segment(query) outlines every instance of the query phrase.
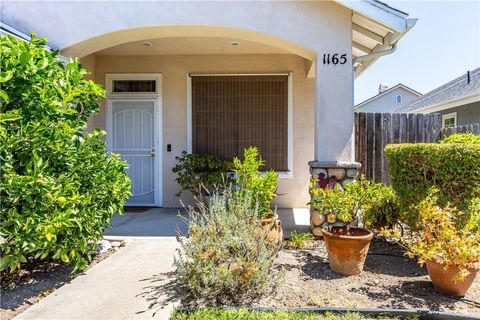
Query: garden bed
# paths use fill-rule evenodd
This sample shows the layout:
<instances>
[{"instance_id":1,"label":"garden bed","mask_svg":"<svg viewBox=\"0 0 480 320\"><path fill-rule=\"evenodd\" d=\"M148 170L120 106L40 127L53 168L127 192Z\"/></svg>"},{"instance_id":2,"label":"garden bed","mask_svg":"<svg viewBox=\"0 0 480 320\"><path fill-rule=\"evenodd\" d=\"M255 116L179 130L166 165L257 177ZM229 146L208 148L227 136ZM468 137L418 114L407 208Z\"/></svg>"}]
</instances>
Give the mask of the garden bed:
<instances>
[{"instance_id":1,"label":"garden bed","mask_svg":"<svg viewBox=\"0 0 480 320\"><path fill-rule=\"evenodd\" d=\"M42 299L50 294L54 291L83 273L82 271L71 273L73 265L65 264L56 260L46 260L42 261L31 262L23 265L21 270L12 274L1 274L1 289L0 293L1 297L0 314L0 319L4 320L11 319ZM95 255L86 270L87 270L117 252L120 247L116 247Z\"/></svg>"},{"instance_id":2,"label":"garden bed","mask_svg":"<svg viewBox=\"0 0 480 320\"><path fill-rule=\"evenodd\" d=\"M275 295L263 298L256 304L262 306L287 308L308 307L386 308L397 308L426 309L440 311L464 313L480 316L480 305L467 300L480 301L480 279L476 279L466 298L459 298L442 295L436 292L424 268L420 268L415 262L405 257L402 248L397 245L386 242L382 239L373 239L366 261L364 271L358 276L345 277L333 273L329 268L327 255L323 241L319 240L309 241L307 249L284 249L280 251L276 261L277 270L284 269L284 281Z\"/></svg>"}]
</instances>

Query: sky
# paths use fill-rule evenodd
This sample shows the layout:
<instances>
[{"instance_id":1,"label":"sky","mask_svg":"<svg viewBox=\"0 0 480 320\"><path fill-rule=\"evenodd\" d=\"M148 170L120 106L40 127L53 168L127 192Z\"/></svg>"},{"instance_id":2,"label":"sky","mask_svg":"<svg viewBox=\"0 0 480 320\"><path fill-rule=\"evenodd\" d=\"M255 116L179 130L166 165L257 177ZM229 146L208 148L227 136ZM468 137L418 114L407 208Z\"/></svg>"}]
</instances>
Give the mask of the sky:
<instances>
[{"instance_id":1,"label":"sky","mask_svg":"<svg viewBox=\"0 0 480 320\"><path fill-rule=\"evenodd\" d=\"M355 80L355 105L377 94L379 83L387 83L391 86L401 83L423 94L428 92L463 74L480 66L480 0L472 1L388 1L383 1L395 8L408 13L410 18L418 18L416 26L400 39L397 51L390 55L382 57Z\"/></svg>"}]
</instances>

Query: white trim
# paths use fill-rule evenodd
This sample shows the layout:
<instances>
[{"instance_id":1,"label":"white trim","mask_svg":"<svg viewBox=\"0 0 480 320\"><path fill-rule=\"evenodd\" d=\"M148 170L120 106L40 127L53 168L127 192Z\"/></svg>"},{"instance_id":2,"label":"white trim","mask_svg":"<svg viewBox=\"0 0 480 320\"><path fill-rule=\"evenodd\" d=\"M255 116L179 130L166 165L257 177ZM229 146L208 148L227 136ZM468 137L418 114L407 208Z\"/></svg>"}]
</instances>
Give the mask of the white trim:
<instances>
[{"instance_id":1,"label":"white trim","mask_svg":"<svg viewBox=\"0 0 480 320\"><path fill-rule=\"evenodd\" d=\"M382 25L392 29L398 32L403 33L407 32L409 28L411 23L407 22L408 14L395 9L378 1L370 0L357 1L345 0L336 0L336 2L361 14Z\"/></svg>"},{"instance_id":2,"label":"white trim","mask_svg":"<svg viewBox=\"0 0 480 320\"><path fill-rule=\"evenodd\" d=\"M113 116L112 103L115 101L145 101L154 102L154 146L156 154L154 161L154 172L152 172L154 181L154 201L153 206L161 207L163 204L163 135L162 117L163 113L162 100L162 74L149 74L149 76L155 76L155 80L157 80L157 92L156 96L146 95L125 96L109 95L106 101L106 130L107 134L106 138L107 146L107 151L111 153L112 147L112 135L110 134L112 131L112 114ZM142 79L143 74L131 74L132 78L124 78L130 76L129 74L122 74L123 79ZM152 206L152 203L136 203L132 206ZM106 76L107 84L109 79L112 80L111 74L107 74Z\"/></svg>"},{"instance_id":3,"label":"white trim","mask_svg":"<svg viewBox=\"0 0 480 320\"><path fill-rule=\"evenodd\" d=\"M188 153L192 153L192 142L193 144L192 135L192 85L191 76L187 74L187 151Z\"/></svg>"},{"instance_id":4,"label":"white trim","mask_svg":"<svg viewBox=\"0 0 480 320\"><path fill-rule=\"evenodd\" d=\"M161 95L161 84L162 80L161 78L161 74L149 73L141 73L127 74L121 73L123 74L106 74L106 85L107 97L112 98L117 97L126 98L149 97L156 98ZM154 93L148 92L144 93L140 92L122 93L117 93L112 91L112 84L114 80L156 80L156 89Z\"/></svg>"},{"instance_id":5,"label":"white trim","mask_svg":"<svg viewBox=\"0 0 480 320\"><path fill-rule=\"evenodd\" d=\"M432 105L413 110L406 110L401 112L422 113L431 113L440 111L448 109L473 103L480 101L480 93L476 92L475 93L465 96L457 98L452 99L448 101L443 101L439 103Z\"/></svg>"},{"instance_id":6,"label":"white trim","mask_svg":"<svg viewBox=\"0 0 480 320\"><path fill-rule=\"evenodd\" d=\"M187 74L187 152L192 153L192 103L191 94L192 96L191 79L192 76L230 76L261 75L288 75L288 87L287 126L287 161L288 171L277 171L279 178L286 179L293 179L293 164L294 160L293 153L294 142L293 135L293 72L287 73L249 73L221 74L217 73L207 74Z\"/></svg>"},{"instance_id":7,"label":"white trim","mask_svg":"<svg viewBox=\"0 0 480 320\"><path fill-rule=\"evenodd\" d=\"M446 128L444 123L446 119L447 120L452 118L454 119L454 123L453 127L456 127L457 125L457 112L453 112L451 113L450 113L442 115L442 128Z\"/></svg>"}]
</instances>

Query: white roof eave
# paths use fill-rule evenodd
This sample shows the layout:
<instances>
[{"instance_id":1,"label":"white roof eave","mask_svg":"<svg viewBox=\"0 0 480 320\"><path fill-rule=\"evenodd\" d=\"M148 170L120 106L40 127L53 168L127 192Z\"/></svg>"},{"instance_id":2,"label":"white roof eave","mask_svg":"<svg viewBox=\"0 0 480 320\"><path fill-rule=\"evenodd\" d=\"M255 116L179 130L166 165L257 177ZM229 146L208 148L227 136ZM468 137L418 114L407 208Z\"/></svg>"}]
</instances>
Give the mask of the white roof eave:
<instances>
[{"instance_id":1,"label":"white roof eave","mask_svg":"<svg viewBox=\"0 0 480 320\"><path fill-rule=\"evenodd\" d=\"M371 19L379 23L400 33L404 33L408 31L412 26L408 25L413 22L407 20L408 14L402 12L394 9L380 2L372 0L363 0L359 1L345 0L334 0L338 3Z\"/></svg>"}]
</instances>

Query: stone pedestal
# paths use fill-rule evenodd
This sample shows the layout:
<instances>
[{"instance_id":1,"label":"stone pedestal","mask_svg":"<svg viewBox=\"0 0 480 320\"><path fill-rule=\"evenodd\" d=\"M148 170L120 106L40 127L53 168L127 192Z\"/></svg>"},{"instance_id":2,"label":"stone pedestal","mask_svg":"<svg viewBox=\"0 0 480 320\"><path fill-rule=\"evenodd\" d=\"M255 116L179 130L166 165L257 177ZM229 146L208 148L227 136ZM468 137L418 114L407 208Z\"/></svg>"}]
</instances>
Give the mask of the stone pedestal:
<instances>
[{"instance_id":1,"label":"stone pedestal","mask_svg":"<svg viewBox=\"0 0 480 320\"><path fill-rule=\"evenodd\" d=\"M352 182L356 180L360 172L361 164L356 162L318 161L309 162L311 177L316 180L315 188L334 188L335 190L342 191L346 183ZM319 212L313 208L310 208L310 216L311 230L314 236L318 237L322 236L322 229L328 226L337 225L344 225L343 221L338 221L332 213L324 212Z\"/></svg>"}]
</instances>

